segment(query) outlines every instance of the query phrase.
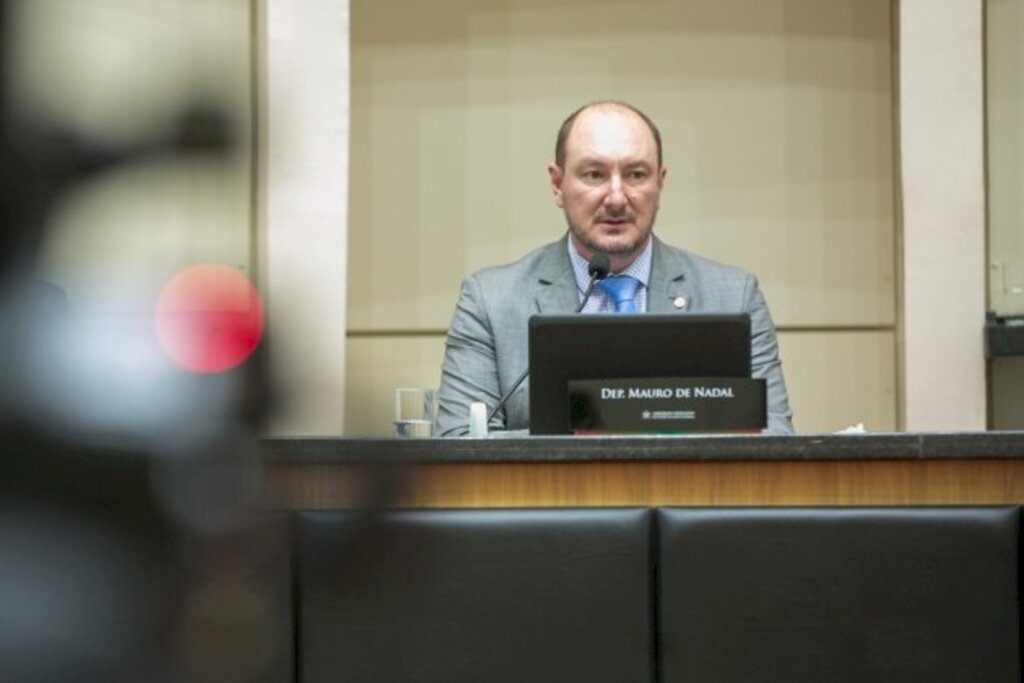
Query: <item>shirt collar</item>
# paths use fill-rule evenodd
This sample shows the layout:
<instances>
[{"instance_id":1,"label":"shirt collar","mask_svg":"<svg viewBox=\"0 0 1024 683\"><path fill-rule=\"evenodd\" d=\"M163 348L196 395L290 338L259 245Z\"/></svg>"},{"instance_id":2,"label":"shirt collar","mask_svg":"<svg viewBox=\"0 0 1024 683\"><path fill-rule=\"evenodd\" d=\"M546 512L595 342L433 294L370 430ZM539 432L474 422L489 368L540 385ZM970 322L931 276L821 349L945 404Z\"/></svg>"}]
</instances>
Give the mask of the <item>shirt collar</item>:
<instances>
[{"instance_id":1,"label":"shirt collar","mask_svg":"<svg viewBox=\"0 0 1024 683\"><path fill-rule=\"evenodd\" d=\"M625 269L619 273L609 273L616 275L628 275L638 279L645 290L648 286L650 277L653 246L653 236L649 236L645 247L633 262ZM578 289L582 293L586 290L590 282L590 276L588 272L589 261L578 253L571 238L567 238L568 251Z\"/></svg>"}]
</instances>

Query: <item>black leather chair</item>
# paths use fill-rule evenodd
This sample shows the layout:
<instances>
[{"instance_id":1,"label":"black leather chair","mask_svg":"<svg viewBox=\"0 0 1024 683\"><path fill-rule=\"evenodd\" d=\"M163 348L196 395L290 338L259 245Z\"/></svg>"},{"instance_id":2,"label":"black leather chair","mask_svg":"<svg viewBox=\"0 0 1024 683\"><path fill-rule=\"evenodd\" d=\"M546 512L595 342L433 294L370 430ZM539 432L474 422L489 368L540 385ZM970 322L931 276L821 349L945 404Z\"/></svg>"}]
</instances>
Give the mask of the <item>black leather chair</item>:
<instances>
[{"instance_id":1,"label":"black leather chair","mask_svg":"<svg viewBox=\"0 0 1024 683\"><path fill-rule=\"evenodd\" d=\"M306 682L459 683L564 683L568 681L622 683L651 681L653 644L650 569L651 510L633 509L434 511L392 512L378 518L335 512L312 512L296 515L296 577L299 679Z\"/></svg>"},{"instance_id":2,"label":"black leather chair","mask_svg":"<svg viewBox=\"0 0 1024 683\"><path fill-rule=\"evenodd\" d=\"M661 509L657 514L659 545L658 592L660 669L664 683L763 681L855 683L1019 682L1020 678L1018 607L1018 508L895 508L891 509Z\"/></svg>"}]
</instances>

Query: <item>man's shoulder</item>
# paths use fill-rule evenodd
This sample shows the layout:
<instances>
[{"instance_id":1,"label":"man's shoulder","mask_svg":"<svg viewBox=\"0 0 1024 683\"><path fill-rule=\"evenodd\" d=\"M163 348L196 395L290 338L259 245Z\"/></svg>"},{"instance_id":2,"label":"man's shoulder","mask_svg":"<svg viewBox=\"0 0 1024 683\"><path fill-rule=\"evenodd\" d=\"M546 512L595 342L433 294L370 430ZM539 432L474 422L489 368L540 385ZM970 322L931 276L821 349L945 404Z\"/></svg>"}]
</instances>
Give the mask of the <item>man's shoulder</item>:
<instances>
[{"instance_id":1,"label":"man's shoulder","mask_svg":"<svg viewBox=\"0 0 1024 683\"><path fill-rule=\"evenodd\" d=\"M532 279L553 267L560 266L559 255L564 256L567 264L568 260L564 238L534 249L515 261L510 263L486 267L470 274L469 278L477 281L484 285L505 286L527 279Z\"/></svg>"},{"instance_id":2,"label":"man's shoulder","mask_svg":"<svg viewBox=\"0 0 1024 683\"><path fill-rule=\"evenodd\" d=\"M740 267L724 263L668 244L660 240L657 245L660 253L656 253L655 259L660 266L690 277L700 279L706 278L714 280L729 281L744 281L754 277L752 273Z\"/></svg>"}]
</instances>

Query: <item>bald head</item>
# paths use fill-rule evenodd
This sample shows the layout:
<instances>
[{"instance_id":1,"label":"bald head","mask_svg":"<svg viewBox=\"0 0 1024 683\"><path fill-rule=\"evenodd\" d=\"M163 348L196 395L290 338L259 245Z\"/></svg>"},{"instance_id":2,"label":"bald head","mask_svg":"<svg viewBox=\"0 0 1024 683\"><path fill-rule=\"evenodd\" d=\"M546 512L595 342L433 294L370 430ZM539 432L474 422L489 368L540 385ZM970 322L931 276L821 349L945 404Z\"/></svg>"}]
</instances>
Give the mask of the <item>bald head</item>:
<instances>
[{"instance_id":1,"label":"bald head","mask_svg":"<svg viewBox=\"0 0 1024 683\"><path fill-rule=\"evenodd\" d=\"M592 109L617 110L634 115L643 122L654 140L657 152L657 161L659 166L663 164L662 145L660 132L652 120L645 114L634 106L624 102L612 100L603 100L589 103L581 107L568 116L560 127L556 140L555 155L555 164L560 168L564 169L566 154L567 143L576 122L580 115Z\"/></svg>"}]
</instances>

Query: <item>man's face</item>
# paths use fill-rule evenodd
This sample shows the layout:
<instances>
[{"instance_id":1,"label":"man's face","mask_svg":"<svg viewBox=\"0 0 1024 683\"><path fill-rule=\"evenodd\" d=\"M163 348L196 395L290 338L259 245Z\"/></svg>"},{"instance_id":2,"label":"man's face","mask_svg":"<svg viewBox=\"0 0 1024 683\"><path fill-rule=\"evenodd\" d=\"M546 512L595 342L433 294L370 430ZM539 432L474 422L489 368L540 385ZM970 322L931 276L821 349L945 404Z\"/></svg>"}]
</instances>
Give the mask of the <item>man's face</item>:
<instances>
[{"instance_id":1,"label":"man's face","mask_svg":"<svg viewBox=\"0 0 1024 683\"><path fill-rule=\"evenodd\" d=\"M653 228L666 169L659 166L656 141L643 120L631 111L615 107L598 106L579 113L566 141L564 169L553 164L548 168L556 204L564 210L572 239L579 253L589 259L595 251L603 251L611 257L613 270L618 271L630 264L643 248Z\"/></svg>"}]
</instances>

